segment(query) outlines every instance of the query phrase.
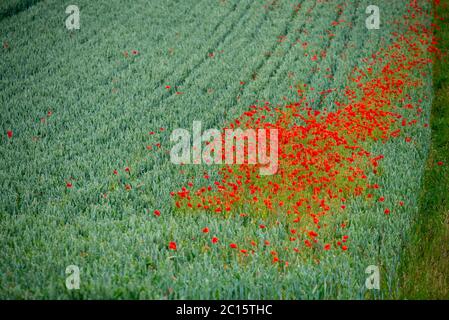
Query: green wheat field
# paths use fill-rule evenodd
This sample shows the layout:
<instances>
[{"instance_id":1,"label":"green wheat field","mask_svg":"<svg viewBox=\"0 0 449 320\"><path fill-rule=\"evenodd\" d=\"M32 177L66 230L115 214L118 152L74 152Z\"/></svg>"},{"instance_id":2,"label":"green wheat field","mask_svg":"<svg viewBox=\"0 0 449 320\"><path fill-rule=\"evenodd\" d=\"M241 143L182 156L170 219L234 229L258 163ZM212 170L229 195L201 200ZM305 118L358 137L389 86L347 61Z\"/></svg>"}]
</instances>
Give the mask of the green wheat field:
<instances>
[{"instance_id":1,"label":"green wheat field","mask_svg":"<svg viewBox=\"0 0 449 320\"><path fill-rule=\"evenodd\" d=\"M366 0L167 0L99 1L3 0L0 5L0 299L382 299L403 297L403 272L409 245L415 243L425 168L431 166L438 176L448 177L446 154L428 158L432 143L431 109L435 99L432 72L434 50L425 48L432 45L432 1L418 1L420 8L409 5L414 1ZM353 143L370 153L370 159L382 155L375 164L347 149L340 151L342 164L338 170L365 171L352 182L334 180L332 190L346 196L331 202L320 222L300 221L295 229L286 208L317 197L317 191L304 186L304 192L263 194L275 203L272 209L250 204L252 197L219 213L205 207L191 209L183 203L177 206L175 194L184 186L194 185L191 192L220 180L219 165L176 165L170 161L171 133L178 128L192 129L192 122L201 120L203 128L224 128L254 105L280 109L305 97L309 109L338 115L339 104L367 103L372 96L376 96L376 116L347 112L361 133ZM374 4L380 8L380 28L367 29L367 6ZM79 29L67 29L68 5L79 7ZM69 265L79 268L79 288L68 287ZM279 183L275 175L260 179L261 188L275 180L285 191L296 176ZM366 286L372 265L380 276L379 289ZM417 56L403 45L408 36L420 50ZM315 176L329 170L303 164ZM352 126L337 132L349 140ZM383 69L386 63L405 70L400 72ZM361 86L373 83L379 80L372 92ZM302 147L315 144L307 139L297 144ZM361 80L356 80L358 68L365 70ZM326 164L331 155L325 153L319 160ZM357 92L357 100L351 100L349 90ZM299 209L301 215L316 207ZM418 22L419 31L408 27ZM283 132L294 131L290 125Z\"/></svg>"}]
</instances>

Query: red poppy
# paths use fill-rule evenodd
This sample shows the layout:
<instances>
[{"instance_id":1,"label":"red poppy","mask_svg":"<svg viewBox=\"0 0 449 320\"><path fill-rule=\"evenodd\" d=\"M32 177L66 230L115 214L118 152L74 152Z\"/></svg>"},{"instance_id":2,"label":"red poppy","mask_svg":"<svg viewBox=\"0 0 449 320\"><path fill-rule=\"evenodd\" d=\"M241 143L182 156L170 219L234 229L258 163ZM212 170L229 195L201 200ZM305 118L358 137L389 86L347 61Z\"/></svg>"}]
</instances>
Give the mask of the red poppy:
<instances>
[{"instance_id":1,"label":"red poppy","mask_svg":"<svg viewBox=\"0 0 449 320\"><path fill-rule=\"evenodd\" d=\"M173 241L169 243L169 249L173 250L177 250L177 246L176 242L173 242Z\"/></svg>"},{"instance_id":2,"label":"red poppy","mask_svg":"<svg viewBox=\"0 0 449 320\"><path fill-rule=\"evenodd\" d=\"M220 240L216 237L213 237L211 240L213 244L214 242L214 244L218 242Z\"/></svg>"},{"instance_id":3,"label":"red poppy","mask_svg":"<svg viewBox=\"0 0 449 320\"><path fill-rule=\"evenodd\" d=\"M67 182L66 185L67 188L72 188L72 183L71 182Z\"/></svg>"},{"instance_id":4,"label":"red poppy","mask_svg":"<svg viewBox=\"0 0 449 320\"><path fill-rule=\"evenodd\" d=\"M344 245L341 247L343 251L345 251L349 248L348 247Z\"/></svg>"},{"instance_id":5,"label":"red poppy","mask_svg":"<svg viewBox=\"0 0 449 320\"><path fill-rule=\"evenodd\" d=\"M154 210L154 215L158 217L162 214L161 213L159 210Z\"/></svg>"},{"instance_id":6,"label":"red poppy","mask_svg":"<svg viewBox=\"0 0 449 320\"><path fill-rule=\"evenodd\" d=\"M230 246L230 248L235 249L237 248L237 245L235 243L231 243Z\"/></svg>"},{"instance_id":7,"label":"red poppy","mask_svg":"<svg viewBox=\"0 0 449 320\"><path fill-rule=\"evenodd\" d=\"M264 229L265 227L265 225L261 224L259 226L260 229Z\"/></svg>"},{"instance_id":8,"label":"red poppy","mask_svg":"<svg viewBox=\"0 0 449 320\"><path fill-rule=\"evenodd\" d=\"M325 251L330 250L331 246L330 244L326 244L324 247L324 250L327 250Z\"/></svg>"},{"instance_id":9,"label":"red poppy","mask_svg":"<svg viewBox=\"0 0 449 320\"><path fill-rule=\"evenodd\" d=\"M12 138L13 134L14 133L10 130L8 130L7 133L8 138Z\"/></svg>"},{"instance_id":10,"label":"red poppy","mask_svg":"<svg viewBox=\"0 0 449 320\"><path fill-rule=\"evenodd\" d=\"M386 215L390 214L390 209L386 208L384 211L384 212Z\"/></svg>"},{"instance_id":11,"label":"red poppy","mask_svg":"<svg viewBox=\"0 0 449 320\"><path fill-rule=\"evenodd\" d=\"M136 50L133 50L132 53L133 55L137 55L140 53Z\"/></svg>"},{"instance_id":12,"label":"red poppy","mask_svg":"<svg viewBox=\"0 0 449 320\"><path fill-rule=\"evenodd\" d=\"M206 227L202 229L203 234L204 233L208 233L209 232L209 228L207 227Z\"/></svg>"},{"instance_id":13,"label":"red poppy","mask_svg":"<svg viewBox=\"0 0 449 320\"><path fill-rule=\"evenodd\" d=\"M113 172L114 175L117 175L118 173L119 172L115 169Z\"/></svg>"}]
</instances>

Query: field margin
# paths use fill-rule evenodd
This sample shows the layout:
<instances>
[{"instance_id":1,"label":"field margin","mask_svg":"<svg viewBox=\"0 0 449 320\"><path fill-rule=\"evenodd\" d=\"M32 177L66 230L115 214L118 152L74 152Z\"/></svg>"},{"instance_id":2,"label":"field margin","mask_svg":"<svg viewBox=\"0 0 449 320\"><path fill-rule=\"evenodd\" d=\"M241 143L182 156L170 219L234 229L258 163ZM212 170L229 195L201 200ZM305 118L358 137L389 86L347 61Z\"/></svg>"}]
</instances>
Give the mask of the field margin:
<instances>
[{"instance_id":1,"label":"field margin","mask_svg":"<svg viewBox=\"0 0 449 320\"><path fill-rule=\"evenodd\" d=\"M410 241L405 248L403 262L400 268L399 287L399 295L394 298L405 299L449 299L449 240L449 98L449 63L448 59L449 47L449 0L442 0L438 5L436 0L433 9L436 16L444 19L435 18L434 23L438 26L434 28L434 34L438 41L438 47L441 51L441 56L436 54L434 58L433 69L433 99L430 122L431 130L431 144L424 174L422 189L419 198L419 210Z\"/></svg>"}]
</instances>

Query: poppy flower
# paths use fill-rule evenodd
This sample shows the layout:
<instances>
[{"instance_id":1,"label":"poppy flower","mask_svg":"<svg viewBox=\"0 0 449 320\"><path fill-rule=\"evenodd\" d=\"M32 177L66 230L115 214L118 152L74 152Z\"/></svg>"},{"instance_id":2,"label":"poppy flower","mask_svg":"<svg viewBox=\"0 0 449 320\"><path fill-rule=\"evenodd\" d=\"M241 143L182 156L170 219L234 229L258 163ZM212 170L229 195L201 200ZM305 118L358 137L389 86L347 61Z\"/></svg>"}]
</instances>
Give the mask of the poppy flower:
<instances>
[{"instance_id":1,"label":"poppy flower","mask_svg":"<svg viewBox=\"0 0 449 320\"><path fill-rule=\"evenodd\" d=\"M211 240L211 242L215 244L216 243L220 240L216 237L213 237Z\"/></svg>"},{"instance_id":2,"label":"poppy flower","mask_svg":"<svg viewBox=\"0 0 449 320\"><path fill-rule=\"evenodd\" d=\"M115 169L113 172L114 175L118 175L118 171Z\"/></svg>"},{"instance_id":3,"label":"poppy flower","mask_svg":"<svg viewBox=\"0 0 449 320\"><path fill-rule=\"evenodd\" d=\"M331 246L330 244L326 244L324 247L324 250L327 250L325 251L330 250Z\"/></svg>"},{"instance_id":4,"label":"poppy flower","mask_svg":"<svg viewBox=\"0 0 449 320\"><path fill-rule=\"evenodd\" d=\"M237 245L235 243L231 243L230 246L230 248L235 249L237 248Z\"/></svg>"},{"instance_id":5,"label":"poppy flower","mask_svg":"<svg viewBox=\"0 0 449 320\"><path fill-rule=\"evenodd\" d=\"M171 86L170 85L166 85L165 88L167 89L171 89Z\"/></svg>"},{"instance_id":6,"label":"poppy flower","mask_svg":"<svg viewBox=\"0 0 449 320\"><path fill-rule=\"evenodd\" d=\"M344 245L341 247L343 251L345 251L349 248L348 247Z\"/></svg>"},{"instance_id":7,"label":"poppy flower","mask_svg":"<svg viewBox=\"0 0 449 320\"><path fill-rule=\"evenodd\" d=\"M7 133L8 138L12 138L13 134L14 133L10 130L8 130Z\"/></svg>"},{"instance_id":8,"label":"poppy flower","mask_svg":"<svg viewBox=\"0 0 449 320\"><path fill-rule=\"evenodd\" d=\"M169 249L173 250L177 250L177 246L176 242L173 242L173 241L169 243Z\"/></svg>"},{"instance_id":9,"label":"poppy flower","mask_svg":"<svg viewBox=\"0 0 449 320\"><path fill-rule=\"evenodd\" d=\"M442 166L443 164L442 160L441 162L440 160L438 163L439 166Z\"/></svg>"},{"instance_id":10,"label":"poppy flower","mask_svg":"<svg viewBox=\"0 0 449 320\"><path fill-rule=\"evenodd\" d=\"M72 188L72 183L71 182L67 182L66 185L67 188Z\"/></svg>"},{"instance_id":11,"label":"poppy flower","mask_svg":"<svg viewBox=\"0 0 449 320\"><path fill-rule=\"evenodd\" d=\"M154 209L154 215L158 217L162 214L161 213L160 211L156 209L155 211Z\"/></svg>"},{"instance_id":12,"label":"poppy flower","mask_svg":"<svg viewBox=\"0 0 449 320\"><path fill-rule=\"evenodd\" d=\"M264 229L265 227L265 225L261 224L259 226L260 229Z\"/></svg>"},{"instance_id":13,"label":"poppy flower","mask_svg":"<svg viewBox=\"0 0 449 320\"><path fill-rule=\"evenodd\" d=\"M384 211L384 212L386 215L390 214L390 209L386 208Z\"/></svg>"},{"instance_id":14,"label":"poppy flower","mask_svg":"<svg viewBox=\"0 0 449 320\"><path fill-rule=\"evenodd\" d=\"M140 53L136 50L132 50L132 54L134 55L138 55Z\"/></svg>"},{"instance_id":15,"label":"poppy flower","mask_svg":"<svg viewBox=\"0 0 449 320\"><path fill-rule=\"evenodd\" d=\"M203 234L204 233L208 233L209 232L209 228L207 227L206 227L202 229Z\"/></svg>"}]
</instances>

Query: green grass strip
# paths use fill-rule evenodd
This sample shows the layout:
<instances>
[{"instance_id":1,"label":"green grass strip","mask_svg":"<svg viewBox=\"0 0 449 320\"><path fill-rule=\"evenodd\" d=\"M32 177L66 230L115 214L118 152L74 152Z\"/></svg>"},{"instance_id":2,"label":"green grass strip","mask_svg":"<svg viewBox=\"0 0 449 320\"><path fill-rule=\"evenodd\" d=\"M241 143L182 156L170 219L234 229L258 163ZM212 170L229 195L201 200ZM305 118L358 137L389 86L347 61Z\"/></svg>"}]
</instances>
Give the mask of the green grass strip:
<instances>
[{"instance_id":1,"label":"green grass strip","mask_svg":"<svg viewBox=\"0 0 449 320\"><path fill-rule=\"evenodd\" d=\"M400 290L398 298L403 299L449 299L449 149L449 61L448 57L449 47L449 0L442 0L440 4L434 8L438 17L443 17L444 21L434 20L441 29L435 28L434 34L439 41L438 46L443 56L434 58L433 73L433 80L434 96L431 117L432 142L425 171L422 190L419 201L419 212L412 238L406 248L404 261L401 267Z\"/></svg>"}]
</instances>

